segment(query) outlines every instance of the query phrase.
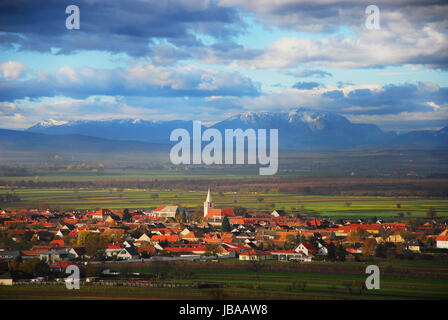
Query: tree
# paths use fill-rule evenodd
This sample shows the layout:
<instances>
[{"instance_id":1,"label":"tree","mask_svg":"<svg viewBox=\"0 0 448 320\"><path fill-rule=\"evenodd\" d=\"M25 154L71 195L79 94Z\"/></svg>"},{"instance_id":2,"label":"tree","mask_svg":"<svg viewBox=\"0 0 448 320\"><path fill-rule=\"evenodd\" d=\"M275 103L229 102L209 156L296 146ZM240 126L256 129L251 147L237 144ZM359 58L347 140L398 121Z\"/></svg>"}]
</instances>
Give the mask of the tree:
<instances>
[{"instance_id":1,"label":"tree","mask_svg":"<svg viewBox=\"0 0 448 320\"><path fill-rule=\"evenodd\" d=\"M136 239L140 238L143 234L143 232L137 229L134 230L130 232L130 236L134 238L135 239Z\"/></svg>"},{"instance_id":2,"label":"tree","mask_svg":"<svg viewBox=\"0 0 448 320\"><path fill-rule=\"evenodd\" d=\"M363 243L362 252L363 257L366 259L367 259L374 253L374 249L376 244L376 242L374 239L368 238L370 239L366 239Z\"/></svg>"},{"instance_id":3,"label":"tree","mask_svg":"<svg viewBox=\"0 0 448 320\"><path fill-rule=\"evenodd\" d=\"M349 235L347 236L347 240L349 240L355 242L359 242L367 238L368 234L368 232L359 228L358 229L351 231Z\"/></svg>"},{"instance_id":4,"label":"tree","mask_svg":"<svg viewBox=\"0 0 448 320\"><path fill-rule=\"evenodd\" d=\"M247 209L241 206L236 206L238 207L234 207L233 210L236 216L248 217L247 216Z\"/></svg>"},{"instance_id":5,"label":"tree","mask_svg":"<svg viewBox=\"0 0 448 320\"><path fill-rule=\"evenodd\" d=\"M334 244L332 243L330 243L327 248L328 250L327 259L330 261L335 261L336 259L336 248Z\"/></svg>"},{"instance_id":6,"label":"tree","mask_svg":"<svg viewBox=\"0 0 448 320\"><path fill-rule=\"evenodd\" d=\"M100 266L91 264L90 263L85 266L85 273L87 277L97 277L101 276L102 270L102 269Z\"/></svg>"},{"instance_id":7,"label":"tree","mask_svg":"<svg viewBox=\"0 0 448 320\"><path fill-rule=\"evenodd\" d=\"M339 243L336 249L336 257L338 261L345 261L346 259L346 251L344 247L340 244Z\"/></svg>"},{"instance_id":8,"label":"tree","mask_svg":"<svg viewBox=\"0 0 448 320\"><path fill-rule=\"evenodd\" d=\"M386 249L384 245L382 244L378 244L375 249L375 257L384 258L386 257Z\"/></svg>"},{"instance_id":9,"label":"tree","mask_svg":"<svg viewBox=\"0 0 448 320\"><path fill-rule=\"evenodd\" d=\"M188 221L188 219L186 210L185 209L182 211L181 220L183 223L189 222Z\"/></svg>"},{"instance_id":10,"label":"tree","mask_svg":"<svg viewBox=\"0 0 448 320\"><path fill-rule=\"evenodd\" d=\"M23 240L26 241L31 241L32 237L33 237L34 233L33 231L28 230L24 232L23 236Z\"/></svg>"},{"instance_id":11,"label":"tree","mask_svg":"<svg viewBox=\"0 0 448 320\"><path fill-rule=\"evenodd\" d=\"M290 250L296 247L301 241L299 241L299 235L296 237L291 236L293 235L289 235L288 237L287 235L287 239L284 243L284 247L283 245L284 250Z\"/></svg>"},{"instance_id":12,"label":"tree","mask_svg":"<svg viewBox=\"0 0 448 320\"><path fill-rule=\"evenodd\" d=\"M78 233L77 245L86 247L86 254L91 257L102 258L104 254L104 250L106 245L107 239L110 235L101 236L99 233L97 233L83 230Z\"/></svg>"},{"instance_id":13,"label":"tree","mask_svg":"<svg viewBox=\"0 0 448 320\"><path fill-rule=\"evenodd\" d=\"M401 230L399 233L404 240L407 241L411 240L416 238L417 236L416 234L406 230Z\"/></svg>"},{"instance_id":14,"label":"tree","mask_svg":"<svg viewBox=\"0 0 448 320\"><path fill-rule=\"evenodd\" d=\"M205 255L208 256L213 256L218 254L219 252L219 246L215 244L213 245L208 245L206 246L206 250Z\"/></svg>"},{"instance_id":15,"label":"tree","mask_svg":"<svg viewBox=\"0 0 448 320\"><path fill-rule=\"evenodd\" d=\"M351 281L347 281L342 284L347 288L347 289L350 295L351 294L352 294L354 283Z\"/></svg>"},{"instance_id":16,"label":"tree","mask_svg":"<svg viewBox=\"0 0 448 320\"><path fill-rule=\"evenodd\" d=\"M428 208L426 215L429 218L435 218L436 216L436 209L432 207Z\"/></svg>"},{"instance_id":17,"label":"tree","mask_svg":"<svg viewBox=\"0 0 448 320\"><path fill-rule=\"evenodd\" d=\"M248 267L249 271L250 271L256 274L257 280L258 281L259 281L260 273L264 268L264 266L260 260L250 260L250 263Z\"/></svg>"},{"instance_id":18,"label":"tree","mask_svg":"<svg viewBox=\"0 0 448 320\"><path fill-rule=\"evenodd\" d=\"M296 237L296 243L298 244L302 242L306 241L306 238L302 232L300 232Z\"/></svg>"},{"instance_id":19,"label":"tree","mask_svg":"<svg viewBox=\"0 0 448 320\"><path fill-rule=\"evenodd\" d=\"M360 296L366 289L367 291L366 285L365 287L365 282L362 280L357 280L353 282L353 289L355 289L358 293Z\"/></svg>"},{"instance_id":20,"label":"tree","mask_svg":"<svg viewBox=\"0 0 448 320\"><path fill-rule=\"evenodd\" d=\"M126 208L126 210L125 208L123 212L123 216L122 220L128 222L130 222L132 218L132 216L129 211L130 210Z\"/></svg>"},{"instance_id":21,"label":"tree","mask_svg":"<svg viewBox=\"0 0 448 320\"><path fill-rule=\"evenodd\" d=\"M231 230L231 226L229 220L227 216L225 216L222 221L221 230L223 232L230 232Z\"/></svg>"},{"instance_id":22,"label":"tree","mask_svg":"<svg viewBox=\"0 0 448 320\"><path fill-rule=\"evenodd\" d=\"M47 276L49 273L49 267L47 263L37 258L27 260L21 263L19 269L19 270L32 275L37 276Z\"/></svg>"}]
</instances>

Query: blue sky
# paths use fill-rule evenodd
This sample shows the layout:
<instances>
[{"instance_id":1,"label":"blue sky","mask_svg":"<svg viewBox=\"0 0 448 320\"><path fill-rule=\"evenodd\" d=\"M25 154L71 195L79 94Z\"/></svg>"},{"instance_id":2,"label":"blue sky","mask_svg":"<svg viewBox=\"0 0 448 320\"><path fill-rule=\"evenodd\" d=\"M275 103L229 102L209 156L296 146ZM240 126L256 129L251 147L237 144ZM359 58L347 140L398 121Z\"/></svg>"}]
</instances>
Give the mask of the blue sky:
<instances>
[{"instance_id":1,"label":"blue sky","mask_svg":"<svg viewBox=\"0 0 448 320\"><path fill-rule=\"evenodd\" d=\"M55 0L15 2L7 0L0 3L0 128L24 129L40 121L51 119L62 121L92 119L134 118L156 120L190 119L217 122L237 113L249 111L286 111L299 107L340 113L354 122L374 123L386 130L403 131L440 128L448 124L448 34L447 29L448 5L443 1L409 1L400 0L378 1L381 22L379 30L369 30L365 25L365 4L359 1L316 0L312 2L299 0L158 0L127 1L125 7L119 0L70 2ZM65 6L75 3L80 9L80 30L68 30L65 26Z\"/></svg>"}]
</instances>

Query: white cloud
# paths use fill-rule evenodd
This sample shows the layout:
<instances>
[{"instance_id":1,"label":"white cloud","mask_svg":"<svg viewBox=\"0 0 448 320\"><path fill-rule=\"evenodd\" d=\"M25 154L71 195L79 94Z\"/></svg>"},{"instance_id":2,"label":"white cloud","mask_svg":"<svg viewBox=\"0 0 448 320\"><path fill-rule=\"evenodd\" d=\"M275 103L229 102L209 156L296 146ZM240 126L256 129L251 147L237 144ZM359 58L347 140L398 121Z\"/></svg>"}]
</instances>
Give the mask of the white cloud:
<instances>
[{"instance_id":1,"label":"white cloud","mask_svg":"<svg viewBox=\"0 0 448 320\"><path fill-rule=\"evenodd\" d=\"M435 110L439 110L440 108L440 106L435 103L431 101L426 103Z\"/></svg>"},{"instance_id":2,"label":"white cloud","mask_svg":"<svg viewBox=\"0 0 448 320\"><path fill-rule=\"evenodd\" d=\"M301 64L308 64L333 68L351 68L380 67L390 65L399 65L425 62L426 65L448 67L448 39L447 35L431 28L427 27L422 30L409 29L413 36L404 36L397 31L385 30L374 31L358 30L357 38L349 38L337 35L322 39L314 39L290 37L285 37L276 41L266 48L262 54L251 59L234 62L234 67L254 69L276 69L293 68Z\"/></svg>"},{"instance_id":3,"label":"white cloud","mask_svg":"<svg viewBox=\"0 0 448 320\"><path fill-rule=\"evenodd\" d=\"M17 111L17 107L15 103L9 102L0 102L0 115L10 115Z\"/></svg>"},{"instance_id":4,"label":"white cloud","mask_svg":"<svg viewBox=\"0 0 448 320\"><path fill-rule=\"evenodd\" d=\"M23 75L24 75L27 69L27 68L23 63L16 61L8 61L1 64L0 65L0 73L1 71L3 77L7 79L14 80L18 79L19 78Z\"/></svg>"}]
</instances>

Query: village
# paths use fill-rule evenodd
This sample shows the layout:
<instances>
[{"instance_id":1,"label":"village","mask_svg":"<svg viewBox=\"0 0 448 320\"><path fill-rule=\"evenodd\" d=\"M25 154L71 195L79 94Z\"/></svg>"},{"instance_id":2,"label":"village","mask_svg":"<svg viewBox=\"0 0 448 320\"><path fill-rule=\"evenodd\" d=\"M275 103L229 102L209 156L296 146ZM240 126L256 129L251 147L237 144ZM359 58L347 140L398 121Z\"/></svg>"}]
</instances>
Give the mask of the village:
<instances>
[{"instance_id":1,"label":"village","mask_svg":"<svg viewBox=\"0 0 448 320\"><path fill-rule=\"evenodd\" d=\"M284 210L274 210L270 213L240 213L228 208L216 208L209 188L204 204L203 217L193 220L188 209L175 205L160 206L151 210L111 210L107 209L63 212L33 209L13 210L0 210L1 239L0 260L4 265L0 283L10 285L17 281L42 281L52 278L52 274L62 274L69 265L102 265L105 273L110 272L106 263L133 263L153 261L210 261L231 260L246 262L277 261L281 263L312 263L316 261L368 261L374 258L385 259L434 259L434 255L445 260L448 247L448 225L428 219L419 223L385 222L380 219L339 219L335 221L318 217L290 217Z\"/></svg>"}]
</instances>

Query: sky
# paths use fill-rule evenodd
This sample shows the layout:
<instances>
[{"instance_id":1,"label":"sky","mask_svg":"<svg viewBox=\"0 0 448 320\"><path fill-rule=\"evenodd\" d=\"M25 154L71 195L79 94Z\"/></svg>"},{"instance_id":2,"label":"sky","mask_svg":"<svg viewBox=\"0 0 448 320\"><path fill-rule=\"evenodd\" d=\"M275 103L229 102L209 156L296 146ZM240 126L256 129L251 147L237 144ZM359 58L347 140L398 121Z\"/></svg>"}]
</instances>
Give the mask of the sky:
<instances>
[{"instance_id":1,"label":"sky","mask_svg":"<svg viewBox=\"0 0 448 320\"><path fill-rule=\"evenodd\" d=\"M0 128L25 129L41 121L52 119L57 121L115 119L176 120L200 120L212 124L242 112L285 112L301 107L338 113L357 123L374 123L385 131L436 130L448 125L448 2L435 0L393 0L368 2L363 0L153 0L126 1L2 0L0 4ZM80 29L70 29L66 27L68 5L77 5L80 12ZM379 8L379 28L373 29L366 26L372 14L365 10L371 4Z\"/></svg>"}]
</instances>

